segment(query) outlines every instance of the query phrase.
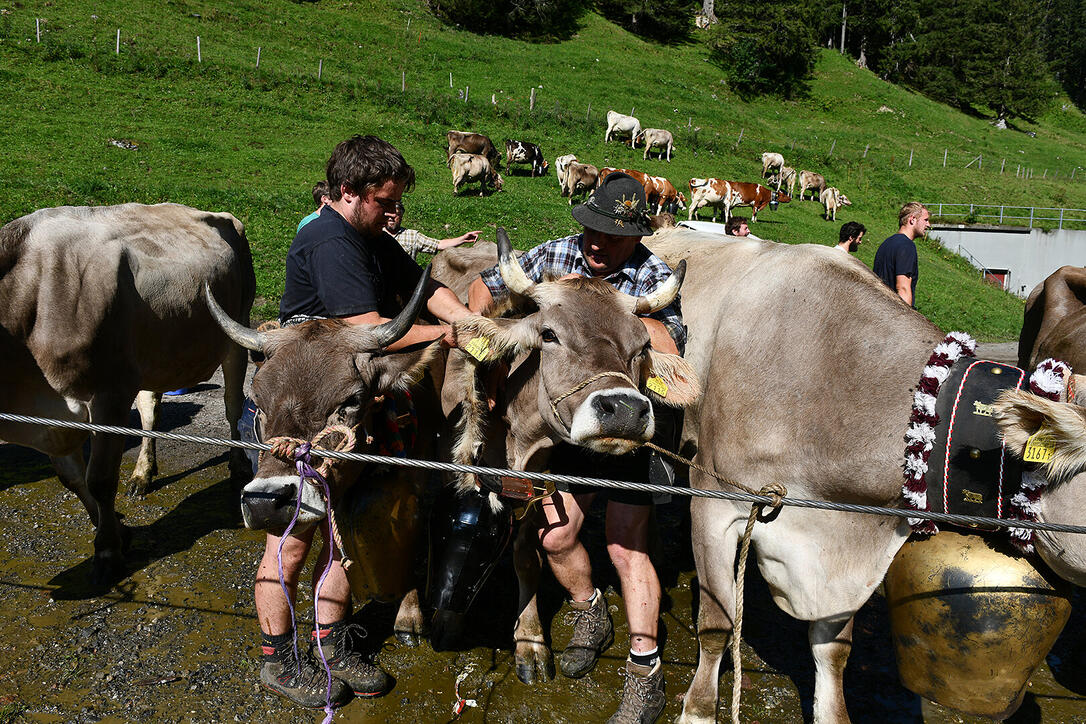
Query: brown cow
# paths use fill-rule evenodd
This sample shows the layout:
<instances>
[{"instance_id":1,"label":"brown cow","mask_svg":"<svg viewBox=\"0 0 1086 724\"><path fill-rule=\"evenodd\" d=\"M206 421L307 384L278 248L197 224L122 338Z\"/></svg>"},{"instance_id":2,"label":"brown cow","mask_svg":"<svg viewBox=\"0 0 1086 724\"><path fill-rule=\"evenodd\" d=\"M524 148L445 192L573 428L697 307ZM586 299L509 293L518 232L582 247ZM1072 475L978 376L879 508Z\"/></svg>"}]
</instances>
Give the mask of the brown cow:
<instances>
[{"instance_id":1,"label":"brown cow","mask_svg":"<svg viewBox=\"0 0 1086 724\"><path fill-rule=\"evenodd\" d=\"M569 204L573 205L573 195L581 193L586 195L592 192L598 184L599 172L595 166L572 161L568 165L566 169L565 183L562 189L562 195L569 197Z\"/></svg>"},{"instance_id":2,"label":"brown cow","mask_svg":"<svg viewBox=\"0 0 1086 724\"><path fill-rule=\"evenodd\" d=\"M816 173L803 170L798 174L799 184L799 200L805 200L805 194L807 190L814 190L816 194L816 198L826 187L826 181L823 175Z\"/></svg>"},{"instance_id":3,"label":"brown cow","mask_svg":"<svg viewBox=\"0 0 1086 724\"><path fill-rule=\"evenodd\" d=\"M1058 358L1071 366L1072 370L1086 372L1086 281L1086 267L1064 266L1057 270L1031 291L1026 303L1018 350L1018 364L1022 369L1033 370L1040 361L1050 357Z\"/></svg>"},{"instance_id":4,"label":"brown cow","mask_svg":"<svg viewBox=\"0 0 1086 724\"><path fill-rule=\"evenodd\" d=\"M723 208L725 224L729 219L733 208L740 206L752 206L752 222L756 220L757 212L773 201L784 203L790 202L790 196L776 191L756 183L727 181L711 178L707 179L691 179L689 183L692 194L689 210L689 220L693 220L698 208L705 206L713 206L713 222L717 219L716 208Z\"/></svg>"},{"instance_id":5,"label":"brown cow","mask_svg":"<svg viewBox=\"0 0 1086 724\"><path fill-rule=\"evenodd\" d=\"M657 215L663 212L674 214L680 208L685 209L687 201L684 195L676 189L672 183L664 177L650 176L646 188L646 196L650 209L655 202Z\"/></svg>"},{"instance_id":6,"label":"brown cow","mask_svg":"<svg viewBox=\"0 0 1086 724\"><path fill-rule=\"evenodd\" d=\"M478 154L457 153L450 160L450 165L453 177L454 193L458 193L462 184L480 181L480 196L485 195L488 183L492 185L496 191L501 191L503 184L503 179L493 168L486 157Z\"/></svg>"},{"instance_id":7,"label":"brown cow","mask_svg":"<svg viewBox=\"0 0 1086 724\"><path fill-rule=\"evenodd\" d=\"M456 153L478 154L486 157L494 169L500 170L501 155L489 137L479 133L450 130L446 134L448 146L447 151L447 166L451 166L451 159Z\"/></svg>"}]
</instances>

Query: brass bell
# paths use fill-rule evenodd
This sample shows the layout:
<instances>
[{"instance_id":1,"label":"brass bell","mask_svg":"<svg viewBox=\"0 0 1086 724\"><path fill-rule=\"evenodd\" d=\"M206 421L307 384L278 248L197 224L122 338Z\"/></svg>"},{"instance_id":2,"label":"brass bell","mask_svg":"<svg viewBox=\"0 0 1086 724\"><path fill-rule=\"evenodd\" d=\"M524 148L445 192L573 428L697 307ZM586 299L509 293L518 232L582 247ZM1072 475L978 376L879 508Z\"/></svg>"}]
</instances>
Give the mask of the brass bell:
<instances>
[{"instance_id":1,"label":"brass bell","mask_svg":"<svg viewBox=\"0 0 1086 724\"><path fill-rule=\"evenodd\" d=\"M1015 554L1002 532L984 536L943 530L933 537L907 540L890 566L884 584L890 613L892 634L901 680L908 689L939 704L971 714L1001 720L1013 714L1021 703L1029 678L1040 665L1069 618L1071 586L1049 572L1036 569L1037 559Z\"/></svg>"}]
</instances>

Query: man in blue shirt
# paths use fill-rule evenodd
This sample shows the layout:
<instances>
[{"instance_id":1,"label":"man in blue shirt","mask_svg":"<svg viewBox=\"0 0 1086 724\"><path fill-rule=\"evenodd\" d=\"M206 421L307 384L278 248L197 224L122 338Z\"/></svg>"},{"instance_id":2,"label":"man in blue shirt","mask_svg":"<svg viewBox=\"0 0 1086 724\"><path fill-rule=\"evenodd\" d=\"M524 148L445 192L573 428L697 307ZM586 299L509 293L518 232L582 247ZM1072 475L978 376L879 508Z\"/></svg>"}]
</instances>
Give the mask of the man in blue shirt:
<instances>
[{"instance_id":1,"label":"man in blue shirt","mask_svg":"<svg viewBox=\"0 0 1086 724\"><path fill-rule=\"evenodd\" d=\"M304 226L318 217L322 208L331 201L328 192L328 185L326 180L320 180L313 187L312 194L316 210L303 218L299 223L296 229L296 233Z\"/></svg>"},{"instance_id":2,"label":"man in blue shirt","mask_svg":"<svg viewBox=\"0 0 1086 724\"><path fill-rule=\"evenodd\" d=\"M647 550L652 494L578 487L572 491L560 488L543 506L546 520L538 535L554 575L570 595L574 632L559 661L562 672L573 679L586 675L594 666L599 656L614 640L613 626L603 593L594 586L588 554L578 536L594 497L604 495L608 498L606 529L608 551L620 579L630 633L630 653L626 664L627 681L621 703L613 721L653 722L667 703L657 635L661 591L659 581ZM625 173L609 174L592 196L572 211L573 217L584 226L584 232L542 244L526 252L519 262L529 278L539 283L547 273L556 276L572 274L602 278L623 293L640 296L653 291L669 277L672 270L641 243L641 237L650 234L643 186ZM646 448L623 456L603 455L565 444L552 453L551 472L647 482L650 460ZM642 319L654 350L676 354L685 348L686 334L677 297L671 305ZM482 273L469 289L469 308L478 313L506 290L496 266ZM659 421L664 422L661 407L656 410Z\"/></svg>"},{"instance_id":3,"label":"man in blue shirt","mask_svg":"<svg viewBox=\"0 0 1086 724\"><path fill-rule=\"evenodd\" d=\"M920 202L911 202L904 205L899 213L899 231L884 241L876 252L873 267L874 271L890 289L894 290L906 303L915 308L915 293L918 274L918 257L914 240L925 233L930 225L930 213Z\"/></svg>"}]
</instances>

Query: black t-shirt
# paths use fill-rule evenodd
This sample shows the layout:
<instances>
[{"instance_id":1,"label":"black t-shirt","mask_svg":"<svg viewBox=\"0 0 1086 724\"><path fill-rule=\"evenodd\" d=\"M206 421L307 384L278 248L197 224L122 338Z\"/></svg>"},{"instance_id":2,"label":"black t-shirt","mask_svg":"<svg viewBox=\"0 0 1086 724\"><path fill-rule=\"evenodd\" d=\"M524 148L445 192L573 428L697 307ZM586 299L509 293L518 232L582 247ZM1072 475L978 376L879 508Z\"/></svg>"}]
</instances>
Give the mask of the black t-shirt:
<instances>
[{"instance_id":1,"label":"black t-shirt","mask_svg":"<svg viewBox=\"0 0 1086 724\"><path fill-rule=\"evenodd\" d=\"M286 260L285 288L280 305L280 320L284 321L296 315L315 317L344 317L376 311L383 317L393 317L406 305L422 271L391 236L382 232L371 238L364 237L330 206L324 206L318 218L299 229L290 247Z\"/></svg>"},{"instance_id":2,"label":"black t-shirt","mask_svg":"<svg viewBox=\"0 0 1086 724\"><path fill-rule=\"evenodd\" d=\"M915 295L918 276L918 257L915 243L904 234L897 233L885 240L876 251L873 267L875 274L881 278L888 287L896 292L896 276L903 275L911 278L911 287L913 298L913 307L915 307Z\"/></svg>"}]
</instances>

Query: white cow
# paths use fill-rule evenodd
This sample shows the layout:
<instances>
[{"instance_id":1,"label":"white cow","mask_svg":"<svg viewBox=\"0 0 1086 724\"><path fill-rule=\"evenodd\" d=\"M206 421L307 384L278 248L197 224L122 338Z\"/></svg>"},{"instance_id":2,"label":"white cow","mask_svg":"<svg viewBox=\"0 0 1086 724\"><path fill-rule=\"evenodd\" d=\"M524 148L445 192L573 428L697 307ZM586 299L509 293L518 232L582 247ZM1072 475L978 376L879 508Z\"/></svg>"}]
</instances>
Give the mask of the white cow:
<instances>
[{"instance_id":1,"label":"white cow","mask_svg":"<svg viewBox=\"0 0 1086 724\"><path fill-rule=\"evenodd\" d=\"M641 133L641 125L638 119L632 116L625 115L609 110L607 113L607 130L605 136L605 142L610 142L612 135L630 136L630 147L635 149L637 136Z\"/></svg>"},{"instance_id":2,"label":"white cow","mask_svg":"<svg viewBox=\"0 0 1086 724\"><path fill-rule=\"evenodd\" d=\"M762 162L762 177L764 178L769 176L771 172L775 171L779 172L784 165L784 159L781 154L772 152L763 152L761 156Z\"/></svg>"},{"instance_id":3,"label":"white cow","mask_svg":"<svg viewBox=\"0 0 1086 724\"><path fill-rule=\"evenodd\" d=\"M641 131L635 142L645 142L645 147L643 159L647 159L651 149L656 148L661 149L659 152L659 157L665 157L670 163L673 146L673 136L671 132L663 129L647 128Z\"/></svg>"},{"instance_id":4,"label":"white cow","mask_svg":"<svg viewBox=\"0 0 1086 724\"><path fill-rule=\"evenodd\" d=\"M578 160L574 154L566 154L555 159L555 164L556 174L560 189L566 190L566 180L570 164Z\"/></svg>"},{"instance_id":5,"label":"white cow","mask_svg":"<svg viewBox=\"0 0 1086 724\"><path fill-rule=\"evenodd\" d=\"M820 193L819 199L825 209L825 219L835 221L837 209L844 206L851 206L851 201L835 187L828 187Z\"/></svg>"}]
</instances>

